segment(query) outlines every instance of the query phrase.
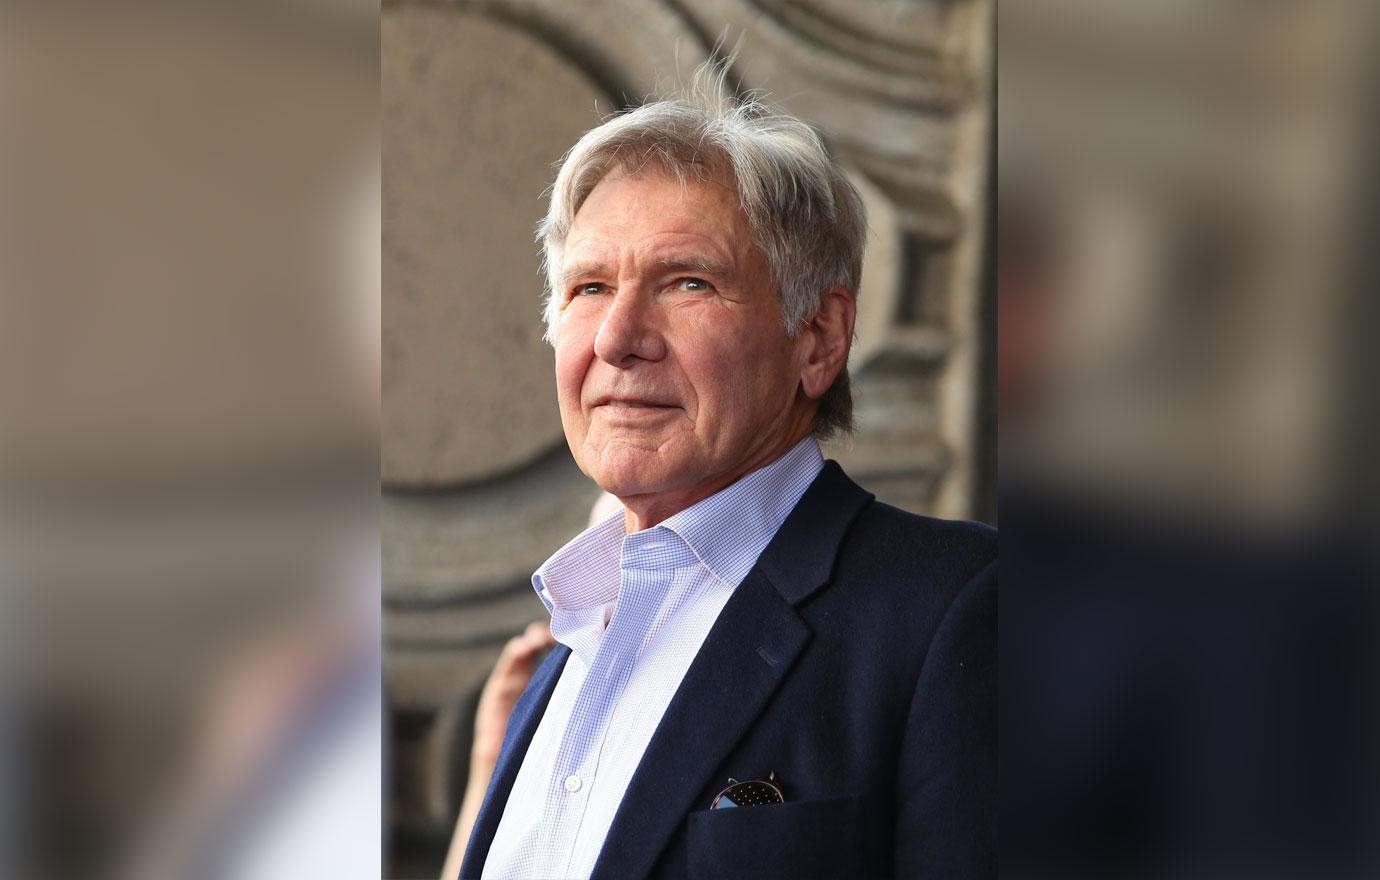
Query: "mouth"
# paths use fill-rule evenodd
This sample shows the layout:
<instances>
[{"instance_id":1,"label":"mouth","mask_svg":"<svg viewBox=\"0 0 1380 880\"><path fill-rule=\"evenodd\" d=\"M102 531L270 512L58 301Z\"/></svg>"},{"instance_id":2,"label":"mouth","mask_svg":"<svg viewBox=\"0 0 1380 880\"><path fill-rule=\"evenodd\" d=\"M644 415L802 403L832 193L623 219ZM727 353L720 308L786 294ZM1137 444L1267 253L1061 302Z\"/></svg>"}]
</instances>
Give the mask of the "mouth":
<instances>
[{"instance_id":1,"label":"mouth","mask_svg":"<svg viewBox=\"0 0 1380 880\"><path fill-rule=\"evenodd\" d=\"M661 401L630 398L607 398L596 402L593 411L601 414L602 418L617 424L635 425L650 421L661 422L669 415L680 410L677 405Z\"/></svg>"},{"instance_id":2,"label":"mouth","mask_svg":"<svg viewBox=\"0 0 1380 880\"><path fill-rule=\"evenodd\" d=\"M603 407L623 409L664 409L675 408L675 404L653 400L626 398L603 398L596 401L595 408Z\"/></svg>"}]
</instances>

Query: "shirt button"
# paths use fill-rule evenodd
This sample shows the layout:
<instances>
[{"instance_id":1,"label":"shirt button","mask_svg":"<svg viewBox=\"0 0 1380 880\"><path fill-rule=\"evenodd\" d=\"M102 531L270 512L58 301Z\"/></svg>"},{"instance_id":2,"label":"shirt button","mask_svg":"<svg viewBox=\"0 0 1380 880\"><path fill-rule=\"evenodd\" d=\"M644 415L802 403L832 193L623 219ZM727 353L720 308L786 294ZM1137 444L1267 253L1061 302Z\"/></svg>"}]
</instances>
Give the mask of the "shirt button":
<instances>
[{"instance_id":1,"label":"shirt button","mask_svg":"<svg viewBox=\"0 0 1380 880\"><path fill-rule=\"evenodd\" d=\"M564 781L564 786L567 792L574 793L580 789L582 784L581 779L575 775L568 775Z\"/></svg>"}]
</instances>

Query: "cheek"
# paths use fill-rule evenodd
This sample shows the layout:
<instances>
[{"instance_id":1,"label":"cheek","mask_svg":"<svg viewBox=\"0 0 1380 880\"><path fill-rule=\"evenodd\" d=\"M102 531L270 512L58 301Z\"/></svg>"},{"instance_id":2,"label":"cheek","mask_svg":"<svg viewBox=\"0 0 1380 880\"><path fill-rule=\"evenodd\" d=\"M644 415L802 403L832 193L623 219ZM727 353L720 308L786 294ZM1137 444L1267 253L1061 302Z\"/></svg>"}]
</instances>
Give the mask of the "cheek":
<instances>
[{"instance_id":1,"label":"cheek","mask_svg":"<svg viewBox=\"0 0 1380 880\"><path fill-rule=\"evenodd\" d=\"M739 340L733 347L716 348L711 357L699 361L700 395L713 401L711 408L722 419L752 422L774 413L791 400L798 380L791 351L759 335Z\"/></svg>"},{"instance_id":2,"label":"cheek","mask_svg":"<svg viewBox=\"0 0 1380 880\"><path fill-rule=\"evenodd\" d=\"M698 401L701 416L716 421L736 416L741 408L752 406L748 401L757 399L759 387L765 379L764 365L750 339L731 340L721 339L714 344L697 347L691 356L682 358L681 364Z\"/></svg>"},{"instance_id":3,"label":"cheek","mask_svg":"<svg viewBox=\"0 0 1380 880\"><path fill-rule=\"evenodd\" d=\"M555 374L559 404L563 419L579 416L581 392L588 366L588 359L580 357L576 348L558 343L555 353Z\"/></svg>"}]
</instances>

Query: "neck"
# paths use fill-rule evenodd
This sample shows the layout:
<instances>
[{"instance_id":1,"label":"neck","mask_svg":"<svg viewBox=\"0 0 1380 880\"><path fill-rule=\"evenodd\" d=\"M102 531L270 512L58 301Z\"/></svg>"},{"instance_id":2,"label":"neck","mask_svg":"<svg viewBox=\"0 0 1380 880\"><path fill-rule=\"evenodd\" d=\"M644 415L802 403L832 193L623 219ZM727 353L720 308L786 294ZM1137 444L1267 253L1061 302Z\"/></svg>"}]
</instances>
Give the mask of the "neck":
<instances>
[{"instance_id":1,"label":"neck","mask_svg":"<svg viewBox=\"0 0 1380 880\"><path fill-rule=\"evenodd\" d=\"M778 460L810 432L808 423L803 431L794 432L784 441L767 447L760 453L745 460L742 464L702 481L687 489L624 497L620 497L625 513L625 533L630 534L654 527L672 516L721 491L747 475Z\"/></svg>"}]
</instances>

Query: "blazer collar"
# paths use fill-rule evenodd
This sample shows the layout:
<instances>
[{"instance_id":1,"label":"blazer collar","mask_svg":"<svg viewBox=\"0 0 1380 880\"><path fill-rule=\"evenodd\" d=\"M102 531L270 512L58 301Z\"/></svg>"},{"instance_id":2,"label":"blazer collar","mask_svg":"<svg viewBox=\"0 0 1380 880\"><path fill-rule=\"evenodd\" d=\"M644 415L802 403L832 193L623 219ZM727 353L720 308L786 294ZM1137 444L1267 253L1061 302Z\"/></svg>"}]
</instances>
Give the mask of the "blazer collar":
<instances>
[{"instance_id":1,"label":"blazer collar","mask_svg":"<svg viewBox=\"0 0 1380 880\"><path fill-rule=\"evenodd\" d=\"M852 481L835 461L829 460L783 524L756 564L791 606L797 607L830 580L839 548L855 517L875 497Z\"/></svg>"}]
</instances>

